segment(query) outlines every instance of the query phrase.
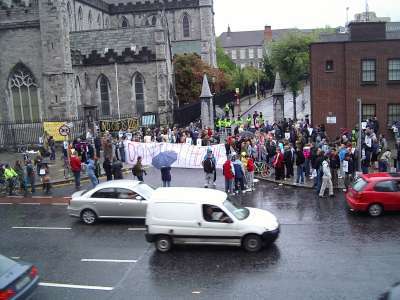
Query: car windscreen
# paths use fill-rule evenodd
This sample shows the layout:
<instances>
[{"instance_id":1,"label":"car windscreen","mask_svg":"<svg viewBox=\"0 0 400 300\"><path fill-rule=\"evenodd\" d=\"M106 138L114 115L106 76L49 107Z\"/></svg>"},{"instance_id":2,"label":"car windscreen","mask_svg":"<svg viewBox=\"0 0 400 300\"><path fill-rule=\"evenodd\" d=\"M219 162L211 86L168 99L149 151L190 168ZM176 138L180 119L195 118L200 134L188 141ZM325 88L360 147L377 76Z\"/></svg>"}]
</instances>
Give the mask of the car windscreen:
<instances>
[{"instance_id":1,"label":"car windscreen","mask_svg":"<svg viewBox=\"0 0 400 300\"><path fill-rule=\"evenodd\" d=\"M363 190L365 188L368 183L368 182L364 180L364 179L360 177L361 178L359 178L354 182L352 187L355 191L359 192Z\"/></svg>"},{"instance_id":2,"label":"car windscreen","mask_svg":"<svg viewBox=\"0 0 400 300\"><path fill-rule=\"evenodd\" d=\"M246 208L238 206L234 204L228 200L227 200L223 202L224 206L224 207L230 211L238 220L242 220L246 219L249 215L249 210Z\"/></svg>"},{"instance_id":3,"label":"car windscreen","mask_svg":"<svg viewBox=\"0 0 400 300\"><path fill-rule=\"evenodd\" d=\"M16 262L13 261L4 256L0 255L0 275L3 274L11 268Z\"/></svg>"},{"instance_id":4,"label":"car windscreen","mask_svg":"<svg viewBox=\"0 0 400 300\"><path fill-rule=\"evenodd\" d=\"M138 184L136 188L136 192L146 199L147 200L149 199L154 191L154 189L148 185L142 182Z\"/></svg>"}]
</instances>

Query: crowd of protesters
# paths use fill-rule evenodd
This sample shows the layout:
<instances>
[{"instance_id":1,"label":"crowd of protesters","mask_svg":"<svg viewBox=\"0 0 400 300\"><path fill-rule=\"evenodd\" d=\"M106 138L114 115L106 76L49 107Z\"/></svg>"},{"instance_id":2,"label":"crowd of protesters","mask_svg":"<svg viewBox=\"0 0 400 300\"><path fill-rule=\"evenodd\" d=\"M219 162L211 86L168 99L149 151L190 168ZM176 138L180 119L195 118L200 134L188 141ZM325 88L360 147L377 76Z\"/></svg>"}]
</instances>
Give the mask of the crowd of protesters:
<instances>
[{"instance_id":1,"label":"crowd of protesters","mask_svg":"<svg viewBox=\"0 0 400 300\"><path fill-rule=\"evenodd\" d=\"M394 158L384 135L379 133L379 122L375 117L363 124L362 137L361 170L357 170L357 163L359 155L357 149L358 127L351 130L343 129L337 137L328 137L323 125L312 128L308 119L296 121L287 119L271 124L266 120L261 112L255 112L244 117L230 117L231 107L227 106L225 118L215 120L215 130L201 127L200 123L192 123L185 128L171 127L141 128L134 131L118 132L113 135L108 132L94 134L89 130L85 136L63 143L62 154L65 168L73 174L76 189L80 189L80 178L82 171L86 172L93 186L97 185L103 170L107 180L123 178L123 165L126 156L125 149L126 140L147 143L153 142L188 143L193 145L206 146L225 142L227 161L223 167L223 175L225 179L225 190L230 193L254 190L254 172L264 172L278 180L294 180L296 184L302 185L308 180L312 180L315 189L322 198L326 189L331 197L334 188L339 186L339 179L343 179L345 190L350 185L357 171L367 173L376 169L383 172L390 171L394 166L398 172L400 168L400 150ZM52 137L45 134L41 151L33 160L28 158L23 161L16 161L14 168L4 164L0 170L0 178L5 179L9 185L10 194L17 181L26 193L31 186L31 193L35 192L35 174L39 176L45 191L50 192L50 179L49 164L56 159L55 141ZM205 187L215 186L217 173L215 159L210 148L202 163L205 174ZM131 170L134 177L142 181L146 173L140 158ZM169 186L171 179L170 169L162 172L163 186ZM398 139L400 122L394 124L393 131ZM68 178L68 171L64 176Z\"/></svg>"}]
</instances>

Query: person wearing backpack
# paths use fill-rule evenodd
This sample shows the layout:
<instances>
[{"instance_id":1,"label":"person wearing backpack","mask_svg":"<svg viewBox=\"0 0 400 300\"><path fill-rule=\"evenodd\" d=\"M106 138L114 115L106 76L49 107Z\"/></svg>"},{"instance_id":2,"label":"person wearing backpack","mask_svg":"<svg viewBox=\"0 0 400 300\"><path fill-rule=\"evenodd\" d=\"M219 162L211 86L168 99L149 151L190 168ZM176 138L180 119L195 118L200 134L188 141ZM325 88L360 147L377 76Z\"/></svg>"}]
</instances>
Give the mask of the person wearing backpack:
<instances>
[{"instance_id":1,"label":"person wearing backpack","mask_svg":"<svg viewBox=\"0 0 400 300\"><path fill-rule=\"evenodd\" d=\"M230 194L233 195L234 193L234 188L233 190L235 174L234 167L232 163L232 158L229 154L227 161L224 163L223 168L223 173L225 180L225 192Z\"/></svg>"},{"instance_id":2,"label":"person wearing backpack","mask_svg":"<svg viewBox=\"0 0 400 300\"><path fill-rule=\"evenodd\" d=\"M138 180L142 182L144 181L143 177L143 173L144 175L148 175L147 174L143 167L142 162L142 158L140 155L137 159L137 162L132 169L132 173L135 178L136 176Z\"/></svg>"},{"instance_id":3,"label":"person wearing backpack","mask_svg":"<svg viewBox=\"0 0 400 300\"><path fill-rule=\"evenodd\" d=\"M31 192L32 194L35 193L35 174L34 167L31 160L27 160L26 162L26 166L27 182L31 187Z\"/></svg>"},{"instance_id":4,"label":"person wearing backpack","mask_svg":"<svg viewBox=\"0 0 400 300\"><path fill-rule=\"evenodd\" d=\"M237 155L236 158L233 163L235 175L235 187L236 193L239 193L239 189L242 193L245 191L244 182L244 174L245 174L242 162L241 161L239 158L239 155Z\"/></svg>"},{"instance_id":5,"label":"person wearing backpack","mask_svg":"<svg viewBox=\"0 0 400 300\"><path fill-rule=\"evenodd\" d=\"M211 182L214 187L217 185L215 184L216 178L215 174L216 170L216 161L214 156L213 155L211 148L209 148L205 157L202 163L204 172L205 172L205 182L206 180L204 187L207 188L210 186Z\"/></svg>"}]
</instances>

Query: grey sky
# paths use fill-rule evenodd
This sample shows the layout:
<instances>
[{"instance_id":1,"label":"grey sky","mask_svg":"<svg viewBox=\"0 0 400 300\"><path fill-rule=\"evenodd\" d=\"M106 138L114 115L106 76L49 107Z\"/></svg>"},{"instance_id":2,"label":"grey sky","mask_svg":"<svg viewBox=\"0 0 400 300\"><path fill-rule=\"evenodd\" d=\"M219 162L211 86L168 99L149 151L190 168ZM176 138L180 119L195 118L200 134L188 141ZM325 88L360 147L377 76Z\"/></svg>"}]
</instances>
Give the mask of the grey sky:
<instances>
[{"instance_id":1,"label":"grey sky","mask_svg":"<svg viewBox=\"0 0 400 300\"><path fill-rule=\"evenodd\" d=\"M262 30L265 25L271 25L272 29L297 27L298 28L310 28L323 27L328 24L333 27L344 25L346 21L346 7L349 7L349 19L352 20L355 13L365 11L365 0L268 0L214 0L215 18L216 34L218 36L227 29L228 23L233 31L258 30ZM393 21L400 21L400 0L369 0L369 10L376 12L378 17L391 17Z\"/></svg>"}]
</instances>

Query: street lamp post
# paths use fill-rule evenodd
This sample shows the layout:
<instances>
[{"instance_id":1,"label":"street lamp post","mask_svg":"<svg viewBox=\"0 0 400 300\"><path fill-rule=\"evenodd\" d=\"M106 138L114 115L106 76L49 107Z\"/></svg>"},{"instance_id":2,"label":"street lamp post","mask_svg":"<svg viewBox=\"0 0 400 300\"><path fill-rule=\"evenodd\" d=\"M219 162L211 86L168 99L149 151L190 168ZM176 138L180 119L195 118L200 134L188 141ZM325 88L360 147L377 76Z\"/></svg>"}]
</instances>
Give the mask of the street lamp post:
<instances>
[{"instance_id":1,"label":"street lamp post","mask_svg":"<svg viewBox=\"0 0 400 300\"><path fill-rule=\"evenodd\" d=\"M361 172L361 168L362 152L362 99L360 98L357 99L358 109L358 150L358 171Z\"/></svg>"}]
</instances>

